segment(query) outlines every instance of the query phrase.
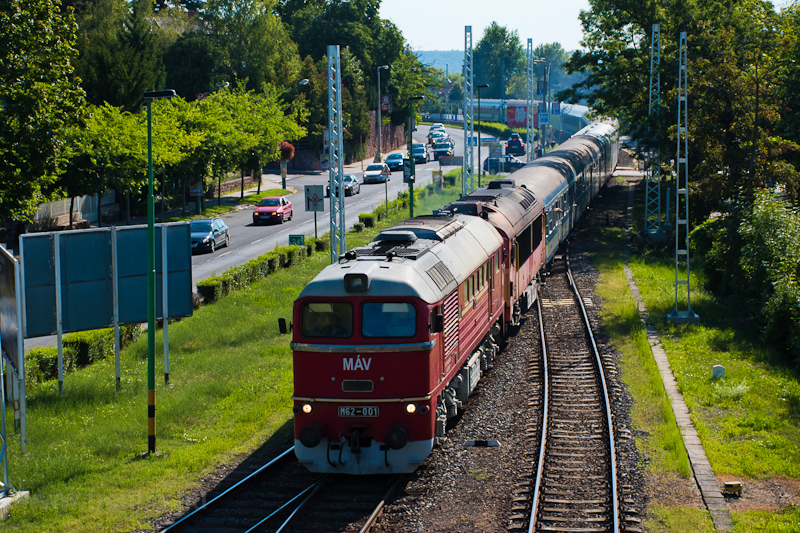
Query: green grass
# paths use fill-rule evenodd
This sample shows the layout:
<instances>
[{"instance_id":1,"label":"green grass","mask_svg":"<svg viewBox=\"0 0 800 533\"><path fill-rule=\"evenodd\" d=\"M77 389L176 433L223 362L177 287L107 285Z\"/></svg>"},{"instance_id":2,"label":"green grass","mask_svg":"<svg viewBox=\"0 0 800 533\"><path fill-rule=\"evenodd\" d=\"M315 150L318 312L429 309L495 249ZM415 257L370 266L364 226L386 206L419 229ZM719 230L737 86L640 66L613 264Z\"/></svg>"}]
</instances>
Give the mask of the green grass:
<instances>
[{"instance_id":1,"label":"green grass","mask_svg":"<svg viewBox=\"0 0 800 533\"><path fill-rule=\"evenodd\" d=\"M235 292L194 312L193 316L170 325L170 386L163 385L162 335L156 335L156 428L158 456L142 457L147 448L147 348L145 335L122 352L122 390L116 391L113 360L104 360L67 375L62 396L55 381L44 382L28 389L28 452L21 453L18 438L10 437L10 478L18 490L30 491L30 499L14 506L10 518L3 523L5 530L18 532L127 531L149 528L148 520L181 508L181 496L197 484L198 480L223 464L235 463L262 446L286 449L291 443L291 395L293 390L290 336L278 334L278 318L291 318L292 304L306 283L329 263L329 253L320 251L291 269L283 269L242 291ZM383 228L409 216L401 211L361 232L349 232L347 240L351 248L369 242ZM461 189L460 182L439 194L418 199L419 212L428 212L458 197ZM14 414L9 408L7 415L11 421Z\"/></svg>"},{"instance_id":2,"label":"green grass","mask_svg":"<svg viewBox=\"0 0 800 533\"><path fill-rule=\"evenodd\" d=\"M692 414L692 418L715 473L747 478L765 479L778 476L800 479L800 424L795 398L800 398L800 378L796 371L771 363L778 360L778 355L758 340L757 334L745 328L745 317L737 316L736 308L720 302L702 289L702 276L692 274L692 308L700 317L700 323L693 325L675 325L666 320L666 316L674 307L674 268L672 260L646 257L632 258L631 266L668 356L679 387ZM716 363L725 366L725 377L715 382L711 377L711 369Z\"/></svg>"}]
</instances>

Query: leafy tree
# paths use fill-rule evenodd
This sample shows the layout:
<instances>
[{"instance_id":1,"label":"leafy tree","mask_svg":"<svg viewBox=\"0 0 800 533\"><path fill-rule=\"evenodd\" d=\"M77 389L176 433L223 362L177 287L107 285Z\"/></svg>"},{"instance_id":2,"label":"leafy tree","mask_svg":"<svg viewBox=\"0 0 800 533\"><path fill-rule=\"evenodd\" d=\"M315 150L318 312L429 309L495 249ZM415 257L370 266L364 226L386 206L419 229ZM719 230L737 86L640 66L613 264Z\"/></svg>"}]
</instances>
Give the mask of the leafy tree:
<instances>
[{"instance_id":1,"label":"leafy tree","mask_svg":"<svg viewBox=\"0 0 800 533\"><path fill-rule=\"evenodd\" d=\"M505 27L494 22L486 29L483 36L474 49L474 81L476 85L488 83L489 87L481 90L481 96L485 98L505 98L509 83L513 75L525 71L525 55L517 31L510 31Z\"/></svg>"},{"instance_id":2,"label":"leafy tree","mask_svg":"<svg viewBox=\"0 0 800 533\"><path fill-rule=\"evenodd\" d=\"M224 58L227 81L233 83L238 80L245 83L247 90L262 90L263 86L268 83L279 85L298 79L299 61L297 46L291 39L288 31L280 19L273 14L274 4L269 0L209 0L203 15L205 21L212 31Z\"/></svg>"},{"instance_id":3,"label":"leafy tree","mask_svg":"<svg viewBox=\"0 0 800 533\"><path fill-rule=\"evenodd\" d=\"M751 191L763 184L781 182L791 191L797 190L797 169L787 164L782 152L795 149L795 143L775 135L774 126L780 122L780 109L775 103L773 92L778 57L776 15L771 3L760 0L743 0L704 3L659 1L643 5L627 0L591 0L592 11L581 13L586 51L574 52L567 65L569 72L586 72L586 79L556 97L574 101L583 98L601 114L618 116L623 126L638 141L642 150L657 149L664 163L675 156L675 116L673 111L677 97L677 33L686 30L689 36L688 95L690 102L689 130L692 141L689 146L689 171L694 189L692 215L701 221L712 210L724 209L725 201L735 197L740 189ZM649 98L650 37L653 23L661 23L661 106L648 116Z\"/></svg>"},{"instance_id":4,"label":"leafy tree","mask_svg":"<svg viewBox=\"0 0 800 533\"><path fill-rule=\"evenodd\" d=\"M220 50L217 42L208 34L195 31L188 31L179 37L168 49L165 54L164 59L167 74L165 86L175 90L178 95L189 101L211 91L217 86L227 81Z\"/></svg>"},{"instance_id":5,"label":"leafy tree","mask_svg":"<svg viewBox=\"0 0 800 533\"><path fill-rule=\"evenodd\" d=\"M69 128L80 125L84 94L73 74L72 60L75 56L76 25L71 8L62 13L57 2L49 0L0 0L0 159L4 163L0 169L0 220L28 221L40 202L48 201L54 192L53 183L62 170L69 153L69 147L65 142Z\"/></svg>"}]
</instances>

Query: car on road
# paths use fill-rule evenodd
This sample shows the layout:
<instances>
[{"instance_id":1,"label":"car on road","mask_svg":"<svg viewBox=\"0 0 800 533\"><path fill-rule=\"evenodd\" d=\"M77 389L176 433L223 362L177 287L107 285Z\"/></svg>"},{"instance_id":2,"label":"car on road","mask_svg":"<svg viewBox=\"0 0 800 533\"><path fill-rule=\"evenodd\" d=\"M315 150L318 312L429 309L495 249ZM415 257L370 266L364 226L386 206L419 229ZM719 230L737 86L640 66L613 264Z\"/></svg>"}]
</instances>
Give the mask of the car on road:
<instances>
[{"instance_id":1,"label":"car on road","mask_svg":"<svg viewBox=\"0 0 800 533\"><path fill-rule=\"evenodd\" d=\"M506 146L506 155L525 155L525 145L520 135L515 133L509 137Z\"/></svg>"},{"instance_id":2,"label":"car on road","mask_svg":"<svg viewBox=\"0 0 800 533\"><path fill-rule=\"evenodd\" d=\"M434 160L438 161L441 157L446 156L450 156L454 155L454 150L450 141L443 139L434 143L433 148L433 156Z\"/></svg>"},{"instance_id":3,"label":"car on road","mask_svg":"<svg viewBox=\"0 0 800 533\"><path fill-rule=\"evenodd\" d=\"M392 171L397 170L403 170L403 155L399 153L389 154L386 158L385 163Z\"/></svg>"},{"instance_id":4,"label":"car on road","mask_svg":"<svg viewBox=\"0 0 800 533\"><path fill-rule=\"evenodd\" d=\"M351 174L347 174L342 176L343 189L346 196L351 196L360 193L360 184L357 177ZM331 196L330 188L329 184L326 188L326 196ZM333 195L338 196L338 190L335 190Z\"/></svg>"},{"instance_id":5,"label":"car on road","mask_svg":"<svg viewBox=\"0 0 800 533\"><path fill-rule=\"evenodd\" d=\"M526 165L527 163L516 158L515 156L505 155L500 157L490 157L483 161L483 170L490 173L505 172L513 172Z\"/></svg>"},{"instance_id":6,"label":"car on road","mask_svg":"<svg viewBox=\"0 0 800 533\"><path fill-rule=\"evenodd\" d=\"M413 143L412 146L412 156L414 159L415 163L419 163L423 164L426 163L430 160L430 156L425 145L421 143Z\"/></svg>"},{"instance_id":7,"label":"car on road","mask_svg":"<svg viewBox=\"0 0 800 533\"><path fill-rule=\"evenodd\" d=\"M253 224L257 225L263 222L274 222L282 224L285 220L291 220L293 216L293 210L292 203L285 197L276 197L265 197L261 199L258 205L253 212Z\"/></svg>"},{"instance_id":8,"label":"car on road","mask_svg":"<svg viewBox=\"0 0 800 533\"><path fill-rule=\"evenodd\" d=\"M374 183L382 183L390 180L391 171L386 163L377 163L368 165L363 174L363 184Z\"/></svg>"},{"instance_id":9,"label":"car on road","mask_svg":"<svg viewBox=\"0 0 800 533\"><path fill-rule=\"evenodd\" d=\"M446 138L449 136L442 130L431 130L428 135L428 144L433 144L439 139Z\"/></svg>"},{"instance_id":10,"label":"car on road","mask_svg":"<svg viewBox=\"0 0 800 533\"><path fill-rule=\"evenodd\" d=\"M228 246L230 241L228 225L219 217L214 217L210 219L195 219L190 222L190 229L191 249L193 253L200 250L207 250L213 253L218 246Z\"/></svg>"}]
</instances>

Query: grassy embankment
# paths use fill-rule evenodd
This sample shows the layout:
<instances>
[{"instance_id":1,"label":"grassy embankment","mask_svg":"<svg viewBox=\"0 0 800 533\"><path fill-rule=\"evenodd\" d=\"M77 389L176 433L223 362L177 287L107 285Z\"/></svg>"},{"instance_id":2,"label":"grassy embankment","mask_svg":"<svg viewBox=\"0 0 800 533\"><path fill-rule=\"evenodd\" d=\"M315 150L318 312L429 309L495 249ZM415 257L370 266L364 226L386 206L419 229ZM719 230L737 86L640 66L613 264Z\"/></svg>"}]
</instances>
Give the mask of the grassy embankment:
<instances>
[{"instance_id":1,"label":"grassy embankment","mask_svg":"<svg viewBox=\"0 0 800 533\"><path fill-rule=\"evenodd\" d=\"M28 452L22 455L18 439L10 438L11 479L17 489L31 491L30 499L14 507L4 529L23 532L126 531L148 527L148 520L181 508L181 495L222 464L236 463L262 446L287 447L291 442L292 364L289 335L278 334L277 318L290 318L293 301L308 281L329 263L329 252L319 252L290 269L281 269L264 280L197 310L193 316L170 326L170 386L163 385L161 335L157 335L157 380L156 395L157 447L161 457L141 457L147 449L147 404L146 335L122 352L122 390L115 391L114 360L100 361L65 376L64 394L59 396L56 382L49 380L28 390ZM459 181L439 194L416 199L415 213L428 213L459 196ZM408 211L395 213L360 233L351 231L347 238L350 248L370 241L380 229L408 217Z\"/></svg>"},{"instance_id":2,"label":"grassy embankment","mask_svg":"<svg viewBox=\"0 0 800 533\"><path fill-rule=\"evenodd\" d=\"M743 480L746 495L749 481L783 477L800 481L800 429L797 423L800 416L800 380L796 371L770 363L777 359L732 307L725 305L703 289L702 269L697 260L692 263L691 294L692 308L700 317L700 323L693 325L674 325L665 318L674 309L674 258L670 252L643 252L631 257L630 265L650 315L649 321L657 330L708 457L716 474ZM648 459L646 469L652 475L663 480L691 474L686 454L624 275L622 253L625 237L621 229L606 229L593 260L601 273L599 292L604 301L603 318L614 345L623 355L622 374L635 402L632 419L637 433L637 443ZM696 508L670 507L655 501L649 504L653 518L646 523L650 531L704 532L714 528L705 510ZM779 510L733 512L736 531L800 531L800 508L789 507ZM726 369L725 378L715 381L711 380L711 366L721 363ZM636 204L644 205L640 193Z\"/></svg>"}]
</instances>

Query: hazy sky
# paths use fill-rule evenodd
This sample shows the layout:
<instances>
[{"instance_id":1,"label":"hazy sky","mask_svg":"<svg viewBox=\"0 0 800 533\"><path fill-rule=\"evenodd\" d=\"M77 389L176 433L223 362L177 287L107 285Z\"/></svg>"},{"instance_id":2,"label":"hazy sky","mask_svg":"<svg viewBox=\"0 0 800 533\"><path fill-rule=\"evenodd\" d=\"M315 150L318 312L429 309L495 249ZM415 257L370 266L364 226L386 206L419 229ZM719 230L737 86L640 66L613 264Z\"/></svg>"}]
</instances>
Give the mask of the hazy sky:
<instances>
[{"instance_id":1,"label":"hazy sky","mask_svg":"<svg viewBox=\"0 0 800 533\"><path fill-rule=\"evenodd\" d=\"M518 33L523 49L527 48L527 40L531 38L534 47L547 43L559 42L566 51L578 49L582 35L581 26L578 18L580 11L589 9L589 0L558 0L552 1L510 0L411 0L381 0L380 17L393 21L401 31L413 50L464 50L464 38L465 26L472 25L473 47L482 38L484 31L493 21ZM786 5L790 0L771 0L776 6Z\"/></svg>"},{"instance_id":2,"label":"hazy sky","mask_svg":"<svg viewBox=\"0 0 800 533\"><path fill-rule=\"evenodd\" d=\"M559 42L565 50L577 49L582 35L578 16L581 9L589 9L588 0L533 1L529 0L496 0L488 3L484 0L381 0L380 16L395 23L414 50L464 50L464 38L465 26L472 25L473 47L482 38L484 31L493 21L518 33L523 49L527 46L527 39L532 38L534 47L544 43Z\"/></svg>"}]
</instances>

